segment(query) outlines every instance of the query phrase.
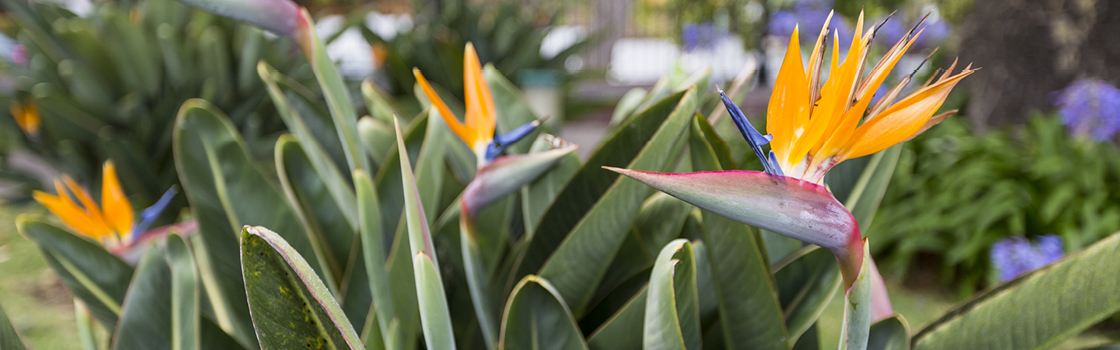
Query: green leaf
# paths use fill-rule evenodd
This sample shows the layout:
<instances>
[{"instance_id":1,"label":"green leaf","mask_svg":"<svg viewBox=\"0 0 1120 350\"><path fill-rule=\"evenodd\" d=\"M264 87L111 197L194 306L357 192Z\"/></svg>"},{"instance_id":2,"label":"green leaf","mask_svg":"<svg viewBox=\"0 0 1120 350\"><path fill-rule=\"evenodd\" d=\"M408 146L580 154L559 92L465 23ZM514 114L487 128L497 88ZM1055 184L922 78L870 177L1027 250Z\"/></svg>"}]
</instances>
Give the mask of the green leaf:
<instances>
[{"instance_id":1,"label":"green leaf","mask_svg":"<svg viewBox=\"0 0 1120 350\"><path fill-rule=\"evenodd\" d=\"M864 258L858 275L845 292L844 315L843 327L840 336L840 349L867 349L871 322L871 294L870 257L869 246L865 238L864 243Z\"/></svg>"},{"instance_id":2,"label":"green leaf","mask_svg":"<svg viewBox=\"0 0 1120 350\"><path fill-rule=\"evenodd\" d=\"M769 263L758 244L759 239L750 227L710 212L703 211L703 238L709 250L716 297L718 303L724 346L728 349L776 349L789 347L789 342ZM703 116L697 115L692 121L690 144L693 171L717 171L734 169L728 148L719 139Z\"/></svg>"},{"instance_id":3,"label":"green leaf","mask_svg":"<svg viewBox=\"0 0 1120 350\"><path fill-rule=\"evenodd\" d=\"M889 318L879 321L871 326L869 336L867 350L909 350L910 346L909 339L909 325L900 313Z\"/></svg>"},{"instance_id":4,"label":"green leaf","mask_svg":"<svg viewBox=\"0 0 1120 350\"><path fill-rule=\"evenodd\" d=\"M67 231L22 214L17 220L16 225L19 232L37 244L45 259L60 277L67 289L88 306L93 315L111 330L117 322L134 269L96 243L77 236Z\"/></svg>"},{"instance_id":5,"label":"green leaf","mask_svg":"<svg viewBox=\"0 0 1120 350\"><path fill-rule=\"evenodd\" d=\"M344 216L344 211L331 195L329 188L331 183L346 182L341 177L329 180L320 176L312 165L314 157L307 153L303 143L288 135L282 135L275 144L275 161L281 185L289 204L293 207L304 230L309 233L311 245L316 253L314 257L320 265L329 267L330 273L324 274L325 284L336 294L340 293L340 281L348 266L354 246L356 226L352 226ZM353 212L354 206L347 210ZM353 192L348 194L353 198Z\"/></svg>"},{"instance_id":6,"label":"green leaf","mask_svg":"<svg viewBox=\"0 0 1120 350\"><path fill-rule=\"evenodd\" d=\"M645 98L647 94L647 91L641 88L633 88L625 93L618 101L610 119L610 125L614 126L622 123L630 117L638 106Z\"/></svg>"},{"instance_id":7,"label":"green leaf","mask_svg":"<svg viewBox=\"0 0 1120 350\"><path fill-rule=\"evenodd\" d=\"M644 199L652 192L652 188L629 178L618 178L606 193L588 211L551 255L540 271L541 276L551 281L576 314L583 313L612 259L628 233ZM698 107L694 93L690 90L681 97L680 102L656 133L627 167L631 169L666 171L672 169L684 143L684 137L691 116ZM545 219L541 225L549 223Z\"/></svg>"},{"instance_id":8,"label":"green leaf","mask_svg":"<svg viewBox=\"0 0 1120 350\"><path fill-rule=\"evenodd\" d=\"M361 92L366 102L366 106L370 112L370 116L376 120L386 124L391 123L396 113L390 105L384 94L372 81L367 79L360 85ZM375 158L380 155L373 154ZM392 133L390 129L390 138Z\"/></svg>"},{"instance_id":9,"label":"green leaf","mask_svg":"<svg viewBox=\"0 0 1120 350\"><path fill-rule=\"evenodd\" d=\"M367 152L378 166L385 162L392 148L395 144L395 136L391 126L379 119L375 119L367 116L360 119L357 124L359 132L360 139Z\"/></svg>"},{"instance_id":10,"label":"green leaf","mask_svg":"<svg viewBox=\"0 0 1120 350\"><path fill-rule=\"evenodd\" d=\"M338 134L342 144L351 171L358 169L371 169L363 148L358 137L357 122L357 115L352 105L349 90L334 63L327 54L325 46L317 35L313 26L310 22L310 17L304 9L301 14L307 22L305 32L306 37L299 39L308 41L301 44L325 97Z\"/></svg>"},{"instance_id":11,"label":"green leaf","mask_svg":"<svg viewBox=\"0 0 1120 350\"><path fill-rule=\"evenodd\" d=\"M841 284L841 278L836 260L830 251L814 246L809 246L798 251L782 262L775 266L775 277L779 298L781 303L790 342L794 342L814 324L833 297Z\"/></svg>"},{"instance_id":12,"label":"green leaf","mask_svg":"<svg viewBox=\"0 0 1120 350\"><path fill-rule=\"evenodd\" d=\"M365 349L361 341L334 298L304 259L279 235L262 227L246 227L241 234L241 257L247 295L257 336L263 349L323 348L328 349Z\"/></svg>"},{"instance_id":13,"label":"green leaf","mask_svg":"<svg viewBox=\"0 0 1120 350\"><path fill-rule=\"evenodd\" d=\"M0 307L0 348L7 350L24 350L25 346L19 336L16 332L10 321L2 307Z\"/></svg>"},{"instance_id":14,"label":"green leaf","mask_svg":"<svg viewBox=\"0 0 1120 350\"><path fill-rule=\"evenodd\" d=\"M521 280L512 292L504 312L499 349L579 350L588 348L574 317L556 290L547 280L530 274Z\"/></svg>"},{"instance_id":15,"label":"green leaf","mask_svg":"<svg viewBox=\"0 0 1120 350\"><path fill-rule=\"evenodd\" d=\"M494 349L498 339L497 319L489 291L489 276L477 238L478 234L477 224L467 216L460 213L460 243L463 261L463 268L467 282L472 302L487 349Z\"/></svg>"},{"instance_id":16,"label":"green leaf","mask_svg":"<svg viewBox=\"0 0 1120 350\"><path fill-rule=\"evenodd\" d=\"M429 229L430 222L426 217L421 194L418 188L416 179L413 175L404 142L404 138L398 124L396 130L398 148L405 206L404 210L415 274L416 293L419 305L421 323L426 343L432 349L454 349L455 345L453 331L442 280L436 266L439 266L434 245ZM429 118L430 124L438 127L439 123L430 122L436 118ZM422 149L421 162L425 158ZM429 147L428 141L424 147ZM442 156L436 159L442 160Z\"/></svg>"},{"instance_id":17,"label":"green leaf","mask_svg":"<svg viewBox=\"0 0 1120 350\"><path fill-rule=\"evenodd\" d=\"M544 214L560 194L564 187L580 170L582 163L576 151L567 154L561 159L547 172L526 186L521 189L521 199L523 219L525 226L525 232L531 235ZM553 149L552 142L562 142L563 140L547 134L542 134L532 144L529 149L529 154Z\"/></svg>"},{"instance_id":18,"label":"green leaf","mask_svg":"<svg viewBox=\"0 0 1120 350\"><path fill-rule=\"evenodd\" d=\"M696 282L696 266L691 243L684 239L679 239L671 242L662 249L657 258L650 278L644 325L643 349L700 349L701 337L698 294Z\"/></svg>"},{"instance_id":19,"label":"green leaf","mask_svg":"<svg viewBox=\"0 0 1120 350\"><path fill-rule=\"evenodd\" d=\"M113 341L114 349L172 349L172 343L172 303L172 273L162 250L154 244L150 243L136 271L135 278L131 283L123 305L122 312Z\"/></svg>"},{"instance_id":20,"label":"green leaf","mask_svg":"<svg viewBox=\"0 0 1120 350\"><path fill-rule=\"evenodd\" d=\"M176 168L193 212L199 223L205 263L198 263L202 269L205 283L214 284L219 293L208 293L218 322L225 330L233 330L233 336L246 348L255 348L256 339L251 332L251 322L237 254L238 233L244 225L265 225L280 230L285 240L304 256L316 257L310 240L296 214L274 183L251 160L245 143L228 119L207 102L195 99L184 103L177 118L174 139L174 148ZM316 271L323 272L317 260L312 260L311 265Z\"/></svg>"},{"instance_id":21,"label":"green leaf","mask_svg":"<svg viewBox=\"0 0 1120 350\"><path fill-rule=\"evenodd\" d=\"M589 336L588 343L591 349L604 350L641 349L643 331L647 299L648 287L644 287L617 312L613 315Z\"/></svg>"},{"instance_id":22,"label":"green leaf","mask_svg":"<svg viewBox=\"0 0 1120 350\"><path fill-rule=\"evenodd\" d=\"M1120 267L1116 262L1116 252L1120 247L1120 234L1114 234L1078 253L997 287L958 307L919 332L912 340L914 349L1050 349L1120 310Z\"/></svg>"},{"instance_id":23,"label":"green leaf","mask_svg":"<svg viewBox=\"0 0 1120 350\"><path fill-rule=\"evenodd\" d=\"M400 159L394 132L394 139L392 147L385 160L375 177L375 183L382 211L381 216L384 232L397 232L399 221L403 214L404 200L403 194L399 190L403 186L400 171ZM404 130L405 138L404 143L406 144L410 160L416 160L425 138L430 112L426 109L416 116ZM406 262L411 266L411 257L406 257ZM403 241L407 244L407 238Z\"/></svg>"},{"instance_id":24,"label":"green leaf","mask_svg":"<svg viewBox=\"0 0 1120 350\"><path fill-rule=\"evenodd\" d=\"M876 154L871 159L845 202L845 206L849 209L859 224L861 232L867 232L889 184L902 151L902 145L898 144Z\"/></svg>"},{"instance_id":25,"label":"green leaf","mask_svg":"<svg viewBox=\"0 0 1120 350\"><path fill-rule=\"evenodd\" d=\"M385 268L386 262L386 251L383 227L381 223L380 210L380 204L371 179L364 171L355 171L353 178L357 190L358 208L361 225L360 233L364 259L376 315L376 326L384 341L384 349L400 349L399 342L404 340L396 332L400 328L393 325L400 321L396 317L396 313L393 303L393 296L388 272ZM360 288L364 286L354 286Z\"/></svg>"},{"instance_id":26,"label":"green leaf","mask_svg":"<svg viewBox=\"0 0 1120 350\"><path fill-rule=\"evenodd\" d=\"M608 189L613 185L618 177L616 173L602 170L603 166L621 167L631 163L681 101L684 93L672 96L630 120L610 134L579 171L564 187L527 238L513 265L514 274L507 279L507 290L523 276L536 273L569 233Z\"/></svg>"},{"instance_id":27,"label":"green leaf","mask_svg":"<svg viewBox=\"0 0 1120 350\"><path fill-rule=\"evenodd\" d=\"M170 289L171 305L171 332L172 349L179 350L196 350L201 349L199 342L201 338L199 310L199 291L198 274L194 258L183 239L178 234L169 234L166 239L166 259L171 272L171 285Z\"/></svg>"},{"instance_id":28,"label":"green leaf","mask_svg":"<svg viewBox=\"0 0 1120 350\"><path fill-rule=\"evenodd\" d=\"M452 350L456 348L449 310L444 291L444 287L432 256L428 256L424 251L415 254L413 267L416 272L416 286L422 325L426 345L431 349L445 349Z\"/></svg>"},{"instance_id":29,"label":"green leaf","mask_svg":"<svg viewBox=\"0 0 1120 350\"><path fill-rule=\"evenodd\" d=\"M645 246L647 255L644 261L651 261L660 251L659 247L663 247L674 239L679 237L687 217L694 207L687 203L661 192L657 192L644 201L634 222L634 228L640 233L642 242Z\"/></svg>"},{"instance_id":30,"label":"green leaf","mask_svg":"<svg viewBox=\"0 0 1120 350\"><path fill-rule=\"evenodd\" d=\"M258 73L266 84L269 93L280 115L306 154L312 168L323 181L325 189L336 203L336 208L354 231L358 227L354 192L337 166L332 160L308 124L300 114L291 104L280 88L277 82L283 80L290 80L262 61L257 66Z\"/></svg>"}]
</instances>

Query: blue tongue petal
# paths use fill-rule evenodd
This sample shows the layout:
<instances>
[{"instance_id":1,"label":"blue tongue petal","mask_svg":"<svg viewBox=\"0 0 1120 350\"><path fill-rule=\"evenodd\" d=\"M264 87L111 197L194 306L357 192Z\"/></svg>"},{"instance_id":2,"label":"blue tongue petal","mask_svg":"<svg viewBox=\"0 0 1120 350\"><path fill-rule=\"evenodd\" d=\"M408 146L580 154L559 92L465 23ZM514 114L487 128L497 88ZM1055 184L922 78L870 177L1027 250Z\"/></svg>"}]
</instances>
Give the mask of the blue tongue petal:
<instances>
[{"instance_id":1,"label":"blue tongue petal","mask_svg":"<svg viewBox=\"0 0 1120 350\"><path fill-rule=\"evenodd\" d=\"M721 90L720 94L722 102L734 121L739 130L756 154L758 158L762 163L766 172L775 175L783 175L781 168L777 165L776 158L771 150L768 158L767 153L760 147L767 144L773 139L772 135L763 135L754 128L739 107Z\"/></svg>"},{"instance_id":2,"label":"blue tongue petal","mask_svg":"<svg viewBox=\"0 0 1120 350\"><path fill-rule=\"evenodd\" d=\"M152 225L159 216L168 206L178 193L178 188L174 185L166 191L156 203L142 211L140 215L141 217L141 223L133 227L131 236L133 241L137 240L146 232L150 229Z\"/></svg>"},{"instance_id":3,"label":"blue tongue petal","mask_svg":"<svg viewBox=\"0 0 1120 350\"><path fill-rule=\"evenodd\" d=\"M524 137L533 131L542 123L545 118L541 118L520 126L505 134L500 135L496 135L487 148L485 156L486 157L485 161L488 162L494 159L502 153L508 146Z\"/></svg>"}]
</instances>

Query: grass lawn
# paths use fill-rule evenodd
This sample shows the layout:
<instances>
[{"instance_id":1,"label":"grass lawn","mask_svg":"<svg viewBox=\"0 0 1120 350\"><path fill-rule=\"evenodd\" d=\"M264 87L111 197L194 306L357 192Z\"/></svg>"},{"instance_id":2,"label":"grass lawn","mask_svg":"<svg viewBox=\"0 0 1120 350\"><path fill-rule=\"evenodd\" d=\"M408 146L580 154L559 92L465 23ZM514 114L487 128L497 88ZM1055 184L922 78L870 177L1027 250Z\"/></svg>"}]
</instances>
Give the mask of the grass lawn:
<instances>
[{"instance_id":1,"label":"grass lawn","mask_svg":"<svg viewBox=\"0 0 1120 350\"><path fill-rule=\"evenodd\" d=\"M0 208L0 304L4 309L26 345L34 349L79 349L73 297L42 258L36 246L18 233L15 226L15 219L20 213L29 212L33 215L42 215L46 212L36 205L12 205L2 204Z\"/></svg>"}]
</instances>

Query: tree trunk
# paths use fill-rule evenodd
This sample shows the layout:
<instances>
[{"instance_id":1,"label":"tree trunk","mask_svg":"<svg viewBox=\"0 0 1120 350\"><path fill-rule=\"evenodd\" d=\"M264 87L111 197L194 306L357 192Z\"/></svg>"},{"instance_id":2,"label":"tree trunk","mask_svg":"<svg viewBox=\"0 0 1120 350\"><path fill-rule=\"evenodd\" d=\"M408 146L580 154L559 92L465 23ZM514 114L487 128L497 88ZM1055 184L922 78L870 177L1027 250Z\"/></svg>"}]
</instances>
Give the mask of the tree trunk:
<instances>
[{"instance_id":1,"label":"tree trunk","mask_svg":"<svg viewBox=\"0 0 1120 350\"><path fill-rule=\"evenodd\" d=\"M1080 77L1096 77L1116 85L1120 78L1120 0L1002 0L998 1L977 1L959 29L961 34L960 57L962 62L984 68L964 81L972 95L966 111L978 130L1009 124L1023 123L1033 110L1049 111L1053 109L1054 93Z\"/></svg>"}]
</instances>

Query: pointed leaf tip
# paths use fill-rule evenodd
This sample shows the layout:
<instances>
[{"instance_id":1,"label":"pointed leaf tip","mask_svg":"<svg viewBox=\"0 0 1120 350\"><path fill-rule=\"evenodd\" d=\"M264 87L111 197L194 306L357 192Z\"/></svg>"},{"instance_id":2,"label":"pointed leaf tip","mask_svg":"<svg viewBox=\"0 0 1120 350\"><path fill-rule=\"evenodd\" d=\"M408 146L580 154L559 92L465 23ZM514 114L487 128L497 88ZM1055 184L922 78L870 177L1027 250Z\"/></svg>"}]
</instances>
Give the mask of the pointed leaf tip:
<instances>
[{"instance_id":1,"label":"pointed leaf tip","mask_svg":"<svg viewBox=\"0 0 1120 350\"><path fill-rule=\"evenodd\" d=\"M498 158L481 168L462 194L462 208L470 215L476 213L481 209L510 193L533 181L548 170L567 154L577 149L578 145L568 145L552 150L536 153L505 156Z\"/></svg>"},{"instance_id":2,"label":"pointed leaf tip","mask_svg":"<svg viewBox=\"0 0 1120 350\"><path fill-rule=\"evenodd\" d=\"M278 34L294 38L299 35L300 27L308 25L308 20L304 15L300 6L289 0L179 0L184 3L211 13L254 25Z\"/></svg>"},{"instance_id":3,"label":"pointed leaf tip","mask_svg":"<svg viewBox=\"0 0 1120 350\"><path fill-rule=\"evenodd\" d=\"M859 228L852 215L824 187L797 179L754 171L737 170L685 173L664 173L604 167L639 181L684 201L736 221L827 248L839 256L852 256L846 251L853 241L859 242Z\"/></svg>"}]
</instances>

